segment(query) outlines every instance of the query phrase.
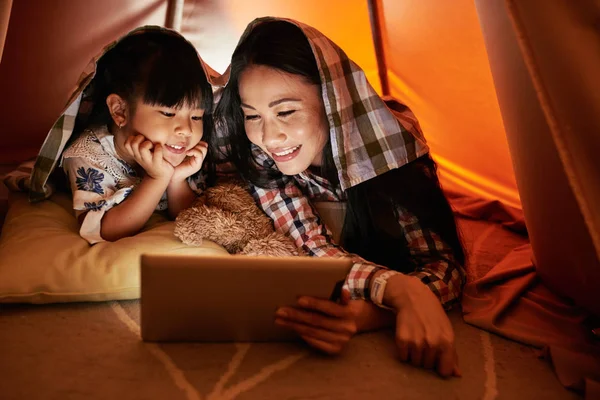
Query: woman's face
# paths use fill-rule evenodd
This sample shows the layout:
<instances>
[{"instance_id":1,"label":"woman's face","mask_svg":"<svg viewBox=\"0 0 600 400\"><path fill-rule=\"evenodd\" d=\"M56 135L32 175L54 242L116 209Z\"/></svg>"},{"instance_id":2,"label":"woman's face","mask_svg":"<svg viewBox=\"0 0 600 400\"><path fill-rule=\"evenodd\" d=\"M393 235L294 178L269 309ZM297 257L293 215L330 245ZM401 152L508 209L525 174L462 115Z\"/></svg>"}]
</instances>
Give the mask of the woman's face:
<instances>
[{"instance_id":1,"label":"woman's face","mask_svg":"<svg viewBox=\"0 0 600 400\"><path fill-rule=\"evenodd\" d=\"M250 141L261 148L275 161L279 170L286 175L296 175L306 170L310 165L321 166L322 154L329 135L329 129L319 86L308 82L304 77L261 65L250 65L241 74L239 82L239 90L245 121L245 130Z\"/></svg>"}]
</instances>

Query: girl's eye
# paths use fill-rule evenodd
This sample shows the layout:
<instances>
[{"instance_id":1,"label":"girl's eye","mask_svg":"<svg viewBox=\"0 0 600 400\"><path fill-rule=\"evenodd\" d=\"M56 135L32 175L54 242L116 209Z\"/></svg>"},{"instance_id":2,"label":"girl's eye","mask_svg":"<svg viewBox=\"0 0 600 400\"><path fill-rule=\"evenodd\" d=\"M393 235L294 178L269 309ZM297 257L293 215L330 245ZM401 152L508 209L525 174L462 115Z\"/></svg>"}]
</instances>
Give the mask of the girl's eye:
<instances>
[{"instance_id":1,"label":"girl's eye","mask_svg":"<svg viewBox=\"0 0 600 400\"><path fill-rule=\"evenodd\" d=\"M201 116L193 116L190 118L194 121L202 121L203 117Z\"/></svg>"},{"instance_id":2,"label":"girl's eye","mask_svg":"<svg viewBox=\"0 0 600 400\"><path fill-rule=\"evenodd\" d=\"M160 111L160 113L166 117L171 118L175 116L175 113L164 111Z\"/></svg>"},{"instance_id":3,"label":"girl's eye","mask_svg":"<svg viewBox=\"0 0 600 400\"><path fill-rule=\"evenodd\" d=\"M245 118L245 120L249 121L256 120L260 117L257 115L246 115Z\"/></svg>"},{"instance_id":4,"label":"girl's eye","mask_svg":"<svg viewBox=\"0 0 600 400\"><path fill-rule=\"evenodd\" d=\"M286 111L283 111L278 113L277 115L280 117L286 117L291 115L297 110L290 110Z\"/></svg>"}]
</instances>

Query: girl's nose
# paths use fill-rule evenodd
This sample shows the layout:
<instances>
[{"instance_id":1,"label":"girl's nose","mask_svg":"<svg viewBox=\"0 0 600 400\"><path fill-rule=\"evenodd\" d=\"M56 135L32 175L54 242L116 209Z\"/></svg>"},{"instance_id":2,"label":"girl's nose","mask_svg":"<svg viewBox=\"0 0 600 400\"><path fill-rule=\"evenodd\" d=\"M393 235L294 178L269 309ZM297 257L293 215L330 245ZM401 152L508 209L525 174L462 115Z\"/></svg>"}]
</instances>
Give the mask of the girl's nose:
<instances>
[{"instance_id":1,"label":"girl's nose","mask_svg":"<svg viewBox=\"0 0 600 400\"><path fill-rule=\"evenodd\" d=\"M183 137L191 136L192 132L192 121L188 119L180 119L177 123L175 129L176 134L180 136L185 136Z\"/></svg>"}]
</instances>

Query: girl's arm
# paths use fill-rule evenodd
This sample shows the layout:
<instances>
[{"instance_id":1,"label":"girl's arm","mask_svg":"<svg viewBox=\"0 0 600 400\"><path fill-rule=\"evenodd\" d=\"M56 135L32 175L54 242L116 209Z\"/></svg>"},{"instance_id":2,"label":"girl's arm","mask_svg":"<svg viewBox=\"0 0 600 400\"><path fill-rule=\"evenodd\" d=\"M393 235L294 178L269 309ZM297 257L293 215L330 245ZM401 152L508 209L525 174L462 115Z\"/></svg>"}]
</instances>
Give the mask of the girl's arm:
<instances>
[{"instance_id":1,"label":"girl's arm","mask_svg":"<svg viewBox=\"0 0 600 400\"><path fill-rule=\"evenodd\" d=\"M118 188L109 172L81 157L64 159L63 166L69 178L73 195L74 208L77 212L80 225L80 235L91 244L103 241L114 241L124 237L133 235L141 229L154 211L166 188L168 180L158 180L146 175L134 191L131 187Z\"/></svg>"},{"instance_id":2,"label":"girl's arm","mask_svg":"<svg viewBox=\"0 0 600 400\"><path fill-rule=\"evenodd\" d=\"M167 187L167 195L169 216L173 219L175 219L181 211L191 206L194 201L197 197L197 195L190 187L186 179L175 182L172 180Z\"/></svg>"},{"instance_id":3,"label":"girl's arm","mask_svg":"<svg viewBox=\"0 0 600 400\"><path fill-rule=\"evenodd\" d=\"M187 157L181 164L176 167L170 182L167 188L168 209L170 217L174 219L183 210L191 206L198 194L192 190L187 180L187 178L198 172L200 170L205 157L206 157L208 145L204 142L201 142L193 148L187 153Z\"/></svg>"},{"instance_id":4,"label":"girl's arm","mask_svg":"<svg viewBox=\"0 0 600 400\"><path fill-rule=\"evenodd\" d=\"M155 210L169 182L168 177L156 179L146 175L132 193L128 196L126 200L107 211L102 219L101 228L101 234L102 238L108 241L113 241L136 234L144 225Z\"/></svg>"}]
</instances>

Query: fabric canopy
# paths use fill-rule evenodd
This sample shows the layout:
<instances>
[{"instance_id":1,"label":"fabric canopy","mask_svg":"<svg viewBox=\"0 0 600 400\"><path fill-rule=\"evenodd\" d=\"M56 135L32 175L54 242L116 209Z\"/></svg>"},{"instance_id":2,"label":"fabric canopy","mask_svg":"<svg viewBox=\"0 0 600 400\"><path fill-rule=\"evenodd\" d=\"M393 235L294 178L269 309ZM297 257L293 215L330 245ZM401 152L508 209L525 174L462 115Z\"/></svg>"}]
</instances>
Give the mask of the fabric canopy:
<instances>
[{"instance_id":1,"label":"fabric canopy","mask_svg":"<svg viewBox=\"0 0 600 400\"><path fill-rule=\"evenodd\" d=\"M520 203L482 36L473 2L469 0L444 1L386 0L380 3L382 15L382 33L392 94L411 107L419 119L439 165L445 187L500 201L511 207L520 208ZM21 0L13 3L0 72L0 86L20 88L1 99L0 118L3 122L0 163L14 163L35 155L53 120L60 112L79 73L91 58L107 43L137 26L145 24L164 24L168 13L167 0L111 0L84 2L73 0L46 2L39 0ZM311 0L295 1L259 0L255 1L229 0L214 2L186 0L183 7L181 32L195 44L204 60L220 73L224 71L241 32L253 18L268 15L290 17L314 26L343 48L354 61L363 68L373 86L381 92L367 0Z\"/></svg>"},{"instance_id":2,"label":"fabric canopy","mask_svg":"<svg viewBox=\"0 0 600 400\"><path fill-rule=\"evenodd\" d=\"M224 72L241 33L253 18L268 15L295 19L317 28L340 46L364 71L377 92L383 91L377 68L384 62L391 95L410 106L418 118L439 167L443 188L474 200L463 204L462 214L505 221L524 215L532 245L517 249L484 278L468 283L463 304L467 322L517 340L538 346L557 345L580 338L575 350L590 349L590 316L600 317L600 302L596 293L600 282L600 79L600 36L597 25L600 5L596 0L527 2L508 0L377 0L383 57L376 57L368 0L252 0L184 0L180 32L195 44L203 59L218 72ZM0 165L13 165L36 155L45 136L67 100L80 71L103 46L141 24L165 25L172 2L165 0L115 0L81 1L8 0L0 3L0 85L3 95L0 99ZM480 205L494 203L494 211ZM566 354L555 349L552 354Z\"/></svg>"}]
</instances>

